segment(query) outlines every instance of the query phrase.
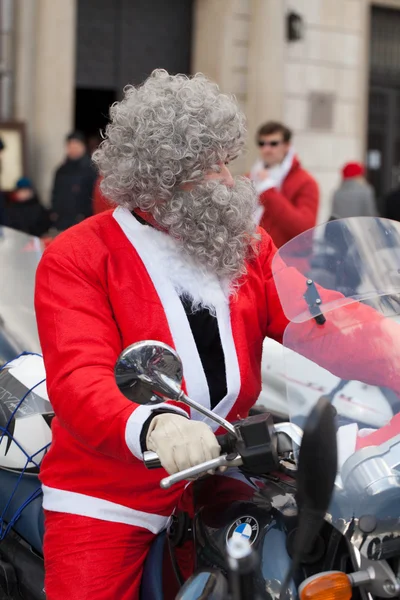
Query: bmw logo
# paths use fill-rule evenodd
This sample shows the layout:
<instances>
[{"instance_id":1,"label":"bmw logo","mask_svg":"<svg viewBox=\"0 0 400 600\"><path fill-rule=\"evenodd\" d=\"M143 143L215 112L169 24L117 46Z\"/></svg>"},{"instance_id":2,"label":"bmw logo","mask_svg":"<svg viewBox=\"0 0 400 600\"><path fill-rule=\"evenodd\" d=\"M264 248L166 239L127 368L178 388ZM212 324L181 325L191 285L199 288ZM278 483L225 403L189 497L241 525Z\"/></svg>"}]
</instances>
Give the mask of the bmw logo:
<instances>
[{"instance_id":1,"label":"bmw logo","mask_svg":"<svg viewBox=\"0 0 400 600\"><path fill-rule=\"evenodd\" d=\"M254 543L258 536L259 530L259 525L256 519L250 516L243 516L238 519L229 527L226 539L228 543L231 539L240 538L244 538L248 540L250 544Z\"/></svg>"}]
</instances>

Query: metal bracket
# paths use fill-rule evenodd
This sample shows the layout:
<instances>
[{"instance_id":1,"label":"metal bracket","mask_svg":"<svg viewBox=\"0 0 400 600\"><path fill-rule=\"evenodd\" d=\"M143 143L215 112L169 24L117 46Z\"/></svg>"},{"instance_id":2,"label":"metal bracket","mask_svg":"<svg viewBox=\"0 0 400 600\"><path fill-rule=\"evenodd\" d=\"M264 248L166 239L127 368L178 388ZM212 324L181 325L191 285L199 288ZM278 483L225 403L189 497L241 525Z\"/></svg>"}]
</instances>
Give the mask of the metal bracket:
<instances>
[{"instance_id":1,"label":"metal bracket","mask_svg":"<svg viewBox=\"0 0 400 600\"><path fill-rule=\"evenodd\" d=\"M363 586L371 595L381 598L394 598L399 596L400 592L400 583L386 561L371 561L362 557L361 562L362 571L352 573L349 577L353 587Z\"/></svg>"},{"instance_id":2,"label":"metal bracket","mask_svg":"<svg viewBox=\"0 0 400 600\"><path fill-rule=\"evenodd\" d=\"M305 299L309 308L311 314L315 320L318 325L324 325L326 321L325 316L321 312L320 305L322 304L322 300L320 296L313 280L308 278L306 291L304 295L304 299Z\"/></svg>"}]
</instances>

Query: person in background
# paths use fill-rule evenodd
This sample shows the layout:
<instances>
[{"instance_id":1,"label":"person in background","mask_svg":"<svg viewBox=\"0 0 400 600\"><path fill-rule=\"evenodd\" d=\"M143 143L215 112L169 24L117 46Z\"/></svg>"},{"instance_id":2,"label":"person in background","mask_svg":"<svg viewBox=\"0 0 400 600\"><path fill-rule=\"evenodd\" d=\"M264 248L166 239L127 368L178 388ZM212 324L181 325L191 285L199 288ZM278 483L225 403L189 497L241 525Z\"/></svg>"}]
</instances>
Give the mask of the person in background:
<instances>
[{"instance_id":1,"label":"person in background","mask_svg":"<svg viewBox=\"0 0 400 600\"><path fill-rule=\"evenodd\" d=\"M345 164L342 170L342 180L340 185L333 195L332 209L331 218L343 218L359 216L377 216L377 211L374 191L371 185L365 180L365 169L362 164L355 162L350 162Z\"/></svg>"},{"instance_id":2,"label":"person in background","mask_svg":"<svg viewBox=\"0 0 400 600\"><path fill-rule=\"evenodd\" d=\"M66 157L64 162L56 171L54 180L51 203L51 216L53 227L59 231L65 230L92 215L92 196L97 174L90 157L87 153L84 135L77 130L66 137Z\"/></svg>"},{"instance_id":3,"label":"person in background","mask_svg":"<svg viewBox=\"0 0 400 600\"><path fill-rule=\"evenodd\" d=\"M96 181L94 190L93 195L93 202L92 206L93 210L93 214L98 214L107 210L111 209L111 206L107 199L102 192L100 187L103 177L99 176Z\"/></svg>"},{"instance_id":4,"label":"person in background","mask_svg":"<svg viewBox=\"0 0 400 600\"><path fill-rule=\"evenodd\" d=\"M48 211L42 206L30 180L30 179L23 177L17 181L15 190L6 204L6 222L9 227L26 233L31 235L40 237L48 231L50 224Z\"/></svg>"},{"instance_id":5,"label":"person in background","mask_svg":"<svg viewBox=\"0 0 400 600\"><path fill-rule=\"evenodd\" d=\"M257 133L257 143L259 147L260 157L251 170L250 177L254 184L259 197L261 218L259 223L271 236L275 244L279 247L306 230L315 226L317 217L319 201L319 189L315 180L301 165L291 144L292 132L283 124L271 121L261 126Z\"/></svg>"}]
</instances>

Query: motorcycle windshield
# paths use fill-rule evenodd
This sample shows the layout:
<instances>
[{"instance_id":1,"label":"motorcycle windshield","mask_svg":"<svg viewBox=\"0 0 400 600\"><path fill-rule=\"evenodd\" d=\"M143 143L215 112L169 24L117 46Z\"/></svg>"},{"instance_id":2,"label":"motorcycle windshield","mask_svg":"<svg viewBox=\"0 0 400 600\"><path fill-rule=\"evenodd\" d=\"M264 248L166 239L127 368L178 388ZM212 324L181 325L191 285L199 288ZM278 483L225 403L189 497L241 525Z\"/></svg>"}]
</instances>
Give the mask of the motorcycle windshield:
<instances>
[{"instance_id":1,"label":"motorcycle windshield","mask_svg":"<svg viewBox=\"0 0 400 600\"><path fill-rule=\"evenodd\" d=\"M400 223L381 218L369 217L336 220L316 227L301 234L282 247L273 259L272 269L280 300L285 314L290 321L306 321L310 319L310 301L313 305L313 316L320 308L325 313L341 306L362 300L372 299L378 304L377 298L391 294L398 294L400 290ZM313 298L314 284L339 292L322 298L324 306L318 306ZM292 294L297 282L303 282L299 275L304 275L311 283L308 289L307 298L303 298L306 290L299 294Z\"/></svg>"},{"instance_id":2,"label":"motorcycle windshield","mask_svg":"<svg viewBox=\"0 0 400 600\"><path fill-rule=\"evenodd\" d=\"M332 524L345 534L367 559L380 559L398 556L400 551L400 320L400 225L383 219L362 218L337 221L307 232L283 247L275 258L277 269L274 273L278 294L290 320L283 339L289 413L292 421L303 429L309 414L321 396L327 396L336 410L338 457L338 471L329 513Z\"/></svg>"},{"instance_id":3,"label":"motorcycle windshield","mask_svg":"<svg viewBox=\"0 0 400 600\"><path fill-rule=\"evenodd\" d=\"M14 230L6 227L0 227L0 265L1 281L0 304L0 364L12 359L23 351L40 352L40 347L36 323L34 307L34 287L36 270L43 251L42 243L40 239Z\"/></svg>"}]
</instances>

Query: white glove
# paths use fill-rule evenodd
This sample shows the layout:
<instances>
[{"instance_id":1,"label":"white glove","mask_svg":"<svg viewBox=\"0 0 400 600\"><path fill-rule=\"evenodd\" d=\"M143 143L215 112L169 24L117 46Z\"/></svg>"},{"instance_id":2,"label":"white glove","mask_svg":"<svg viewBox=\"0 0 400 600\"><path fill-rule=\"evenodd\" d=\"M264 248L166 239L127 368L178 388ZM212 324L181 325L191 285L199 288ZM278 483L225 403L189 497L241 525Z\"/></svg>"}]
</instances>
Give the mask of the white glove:
<instances>
[{"instance_id":1,"label":"white glove","mask_svg":"<svg viewBox=\"0 0 400 600\"><path fill-rule=\"evenodd\" d=\"M170 475L206 461L216 458L220 455L220 447L217 440L210 427L202 422L190 420L182 416L170 413L165 413L156 416L151 422L146 439L147 448L157 453L162 465Z\"/></svg>"}]
</instances>

